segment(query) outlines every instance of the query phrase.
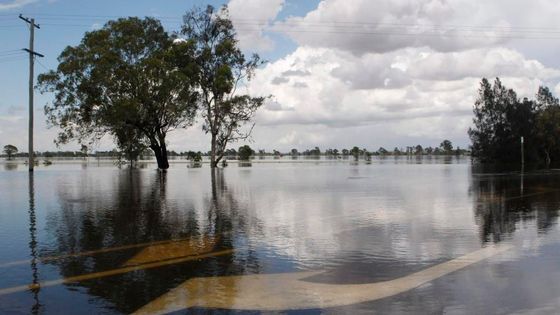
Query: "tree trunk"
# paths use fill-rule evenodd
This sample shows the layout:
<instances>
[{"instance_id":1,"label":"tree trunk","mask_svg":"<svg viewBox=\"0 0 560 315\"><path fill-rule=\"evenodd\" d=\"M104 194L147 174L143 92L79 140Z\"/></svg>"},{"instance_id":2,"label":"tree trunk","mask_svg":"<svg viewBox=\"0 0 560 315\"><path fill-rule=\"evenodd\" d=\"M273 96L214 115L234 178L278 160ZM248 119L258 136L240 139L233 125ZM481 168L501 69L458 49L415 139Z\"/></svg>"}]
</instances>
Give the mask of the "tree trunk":
<instances>
[{"instance_id":1,"label":"tree trunk","mask_svg":"<svg viewBox=\"0 0 560 315\"><path fill-rule=\"evenodd\" d=\"M165 144L161 145L157 145L153 144L150 147L154 152L156 158L157 164L159 169L165 170L169 168L169 163L167 157L166 147Z\"/></svg>"},{"instance_id":2,"label":"tree trunk","mask_svg":"<svg viewBox=\"0 0 560 315\"><path fill-rule=\"evenodd\" d=\"M218 161L216 161L216 154L217 146L216 139L216 135L212 133L211 138L211 152L210 161L211 167L212 169L217 167L218 165Z\"/></svg>"},{"instance_id":3,"label":"tree trunk","mask_svg":"<svg viewBox=\"0 0 560 315\"><path fill-rule=\"evenodd\" d=\"M549 152L548 150L545 150L545 155L546 155L545 159L546 163L546 168L548 169L550 166L551 161L550 157Z\"/></svg>"}]
</instances>

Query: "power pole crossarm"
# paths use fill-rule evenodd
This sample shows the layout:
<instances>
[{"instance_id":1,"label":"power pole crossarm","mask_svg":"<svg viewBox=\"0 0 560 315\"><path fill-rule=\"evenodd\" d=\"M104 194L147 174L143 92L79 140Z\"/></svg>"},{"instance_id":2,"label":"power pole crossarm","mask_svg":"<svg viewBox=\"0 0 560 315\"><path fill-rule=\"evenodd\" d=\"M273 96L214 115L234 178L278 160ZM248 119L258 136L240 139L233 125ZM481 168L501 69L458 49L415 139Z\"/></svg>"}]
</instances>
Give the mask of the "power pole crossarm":
<instances>
[{"instance_id":1,"label":"power pole crossarm","mask_svg":"<svg viewBox=\"0 0 560 315\"><path fill-rule=\"evenodd\" d=\"M36 56L43 57L45 56L41 54L30 50L30 49L25 48L21 49L27 52Z\"/></svg>"},{"instance_id":2,"label":"power pole crossarm","mask_svg":"<svg viewBox=\"0 0 560 315\"><path fill-rule=\"evenodd\" d=\"M23 50L29 53L29 135L28 133L29 141L28 151L29 153L29 171L32 172L34 168L34 160L33 137L33 132L34 118L33 114L34 108L33 104L34 92L33 88L34 74L34 60L35 56L43 57L45 56L34 51L34 32L35 28L40 29L40 25L36 24L34 19L32 17L31 19L24 17L20 14L19 18L29 24L30 33L30 37L29 48Z\"/></svg>"},{"instance_id":3,"label":"power pole crossarm","mask_svg":"<svg viewBox=\"0 0 560 315\"><path fill-rule=\"evenodd\" d=\"M36 28L39 29L40 29L40 25L34 23L34 19L29 19L25 17L24 18L22 14L19 14L19 18L24 21Z\"/></svg>"}]
</instances>

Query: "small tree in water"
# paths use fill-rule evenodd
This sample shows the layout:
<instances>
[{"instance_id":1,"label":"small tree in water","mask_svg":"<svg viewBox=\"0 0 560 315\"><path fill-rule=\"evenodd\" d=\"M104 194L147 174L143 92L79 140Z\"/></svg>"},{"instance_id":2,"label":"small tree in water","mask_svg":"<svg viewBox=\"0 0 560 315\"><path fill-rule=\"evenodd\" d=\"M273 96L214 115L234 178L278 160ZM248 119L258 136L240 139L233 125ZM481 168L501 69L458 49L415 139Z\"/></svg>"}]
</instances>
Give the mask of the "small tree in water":
<instances>
[{"instance_id":1,"label":"small tree in water","mask_svg":"<svg viewBox=\"0 0 560 315\"><path fill-rule=\"evenodd\" d=\"M246 145L239 147L238 153L239 159L242 160L246 161L250 159L250 158L254 153L250 146Z\"/></svg>"},{"instance_id":2,"label":"small tree in water","mask_svg":"<svg viewBox=\"0 0 560 315\"><path fill-rule=\"evenodd\" d=\"M11 160L13 155L17 153L18 152L18 148L16 146L9 144L4 146L3 151L6 155L8 160Z\"/></svg>"},{"instance_id":3,"label":"small tree in water","mask_svg":"<svg viewBox=\"0 0 560 315\"><path fill-rule=\"evenodd\" d=\"M239 140L247 139L251 134L252 126L245 131L241 128L252 119L255 112L264 102L264 97L252 97L248 95L238 94L238 88L249 80L257 67L262 63L257 54L247 59L238 47L234 27L228 16L227 6L217 12L212 6L208 6L206 10L194 9L185 15L181 34L195 43L196 61L200 68L197 77L201 93L200 104L204 121L203 130L211 135L211 146L210 157L211 167L215 168L223 157L228 143Z\"/></svg>"},{"instance_id":4,"label":"small tree in water","mask_svg":"<svg viewBox=\"0 0 560 315\"><path fill-rule=\"evenodd\" d=\"M169 168L165 138L170 130L191 125L196 111L197 94L194 89L194 75L196 67L193 59L194 47L191 42L174 43L172 36L165 32L159 21L151 18L125 18L107 22L103 28L86 33L79 45L66 47L58 58L59 63L57 70L40 75L38 82L42 92L51 92L55 94L54 101L44 108L49 123L61 128L56 144L63 144L73 139L94 142L107 134L116 139L118 144L126 144L120 151L129 151L132 140L145 141L154 152L160 170ZM133 135L132 139L124 139L129 135Z\"/></svg>"}]
</instances>

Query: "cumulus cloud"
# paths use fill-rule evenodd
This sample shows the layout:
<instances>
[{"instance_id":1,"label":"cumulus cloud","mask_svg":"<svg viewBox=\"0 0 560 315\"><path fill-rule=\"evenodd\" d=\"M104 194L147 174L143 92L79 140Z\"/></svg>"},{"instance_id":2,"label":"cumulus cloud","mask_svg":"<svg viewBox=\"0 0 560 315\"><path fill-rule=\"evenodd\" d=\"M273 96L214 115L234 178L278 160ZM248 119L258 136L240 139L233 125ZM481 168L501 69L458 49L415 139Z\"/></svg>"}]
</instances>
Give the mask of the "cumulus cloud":
<instances>
[{"instance_id":1,"label":"cumulus cloud","mask_svg":"<svg viewBox=\"0 0 560 315\"><path fill-rule=\"evenodd\" d=\"M39 0L12 0L14 1L9 1L2 3L0 3L0 11L14 9L22 7L27 5L33 3L37 2Z\"/></svg>"},{"instance_id":2,"label":"cumulus cloud","mask_svg":"<svg viewBox=\"0 0 560 315\"><path fill-rule=\"evenodd\" d=\"M266 30L271 26L271 21L274 20L284 5L284 0L230 0L228 5L230 16L237 31L240 45L242 49L247 49L261 51L268 51L274 49L274 42L269 36L265 34Z\"/></svg>"},{"instance_id":3,"label":"cumulus cloud","mask_svg":"<svg viewBox=\"0 0 560 315\"><path fill-rule=\"evenodd\" d=\"M277 21L286 0L230 0L228 6L243 49L264 51L277 48L270 31L282 32L298 46L288 54L267 64L256 72L253 79L246 88L253 95L272 96L256 114L253 147L287 151L293 147L303 149L316 146L341 148L356 145L371 149L418 144L437 145L445 137L462 146L468 145L467 130L472 120L472 108L481 77L500 77L505 85L516 90L520 97L533 97L540 84L548 85L560 94L560 63L553 54L558 49L556 41L519 40L518 37L536 38L557 35L552 28L560 15L560 2L549 0L501 0L478 2L467 0L352 0L322 0L316 8L298 17L294 16ZM173 150L208 150L208 138L197 125L187 130L179 130L169 134L169 147ZM25 121L12 118L25 114L14 111L0 114L0 132L24 139ZM50 145L54 135L46 133L38 136L50 138L40 142ZM550 60L540 58L538 51L550 51ZM22 0L11 3L30 3Z\"/></svg>"},{"instance_id":4,"label":"cumulus cloud","mask_svg":"<svg viewBox=\"0 0 560 315\"><path fill-rule=\"evenodd\" d=\"M445 1L439 0L398 1L390 0L355 0L350 3L346 0L325 0L320 2L319 6L302 17L291 17L275 24L275 30L284 32L298 44L316 47L327 47L347 50L357 54L369 52L386 52L409 47L421 47L426 46L438 51L455 51L475 48L490 47L505 43L515 38L540 37L547 35L547 29L535 29L539 25L547 26L556 25L555 21L560 13L560 3L548 0L536 0L529 4L523 0L502 0L479 2L464 0Z\"/></svg>"},{"instance_id":5,"label":"cumulus cloud","mask_svg":"<svg viewBox=\"0 0 560 315\"><path fill-rule=\"evenodd\" d=\"M386 52L407 47L415 47L428 46L440 51L448 51L493 45L505 41L499 36L503 33L495 30L510 26L507 21L488 14L480 3L465 0L453 1L429 0L407 1L380 0L376 1L362 0L352 1L351 5L345 0L325 0L314 10L301 17L291 17L275 25L275 29L285 33L300 45L306 45L316 47L328 47L347 50L359 54L367 52ZM474 21L491 28L483 29L466 29L457 25L472 25ZM445 27L441 25L455 25L454 27Z\"/></svg>"},{"instance_id":6,"label":"cumulus cloud","mask_svg":"<svg viewBox=\"0 0 560 315\"><path fill-rule=\"evenodd\" d=\"M383 126L383 137L401 137L415 139L419 137L424 139L454 136L463 146L467 141L466 133L472 118L472 108L481 77L501 77L506 85L518 91L520 97L532 97L540 86L548 80L560 76L560 71L550 68L535 60L528 59L518 52L507 48L485 48L456 52L439 52L427 47L406 48L388 53L367 53L359 56L339 49L310 47L305 46L259 70L248 88L252 94L275 95L275 102L264 106L257 115L258 128L289 128L292 132L287 135L276 133L281 144L297 144L302 142L302 130L312 131L305 126L319 126L349 134L349 129L364 128L377 131ZM290 84L278 84L278 78L290 80ZM330 132L327 139L333 146L335 139ZM356 138L366 141L365 134Z\"/></svg>"}]
</instances>

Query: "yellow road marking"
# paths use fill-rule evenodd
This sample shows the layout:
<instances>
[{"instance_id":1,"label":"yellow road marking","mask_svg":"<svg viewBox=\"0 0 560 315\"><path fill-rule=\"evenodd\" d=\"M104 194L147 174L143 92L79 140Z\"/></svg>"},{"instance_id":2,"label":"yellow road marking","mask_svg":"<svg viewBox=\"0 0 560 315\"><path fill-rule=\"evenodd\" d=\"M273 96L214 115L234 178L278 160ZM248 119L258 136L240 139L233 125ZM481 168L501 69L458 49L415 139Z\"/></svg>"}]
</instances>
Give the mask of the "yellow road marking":
<instances>
[{"instance_id":1,"label":"yellow road marking","mask_svg":"<svg viewBox=\"0 0 560 315\"><path fill-rule=\"evenodd\" d=\"M150 269L175 264L212 257L230 254L236 250L230 249L204 254L173 259L155 262L151 262L143 265L128 266L116 269L82 275L53 280L44 281L37 284L25 285L8 288L0 289L0 296L13 293L29 290L52 286L67 283L72 283L117 275L139 270Z\"/></svg>"},{"instance_id":2,"label":"yellow road marking","mask_svg":"<svg viewBox=\"0 0 560 315\"><path fill-rule=\"evenodd\" d=\"M53 256L39 257L38 260L43 263L50 261L54 261L67 258L86 256L124 250L144 247L175 242L180 242L189 240L189 238L181 238L177 239L174 239L142 243L125 245L82 252L64 254ZM356 213L344 213L342 214L337 214L328 216L324 216L314 221L324 221L330 219L349 217ZM0 263L0 268L30 263L32 259L27 259L12 262ZM507 200L531 196L540 194L544 194L560 190L554 189L541 192L512 197L505 199ZM231 234L231 231L220 234L223 236ZM303 222L308 219L302 219L295 222Z\"/></svg>"},{"instance_id":3,"label":"yellow road marking","mask_svg":"<svg viewBox=\"0 0 560 315\"><path fill-rule=\"evenodd\" d=\"M191 238L181 238L179 239L174 239L142 243L125 245L82 252L64 254L53 256L38 257L37 260L43 263L68 258L93 255L99 254L130 249L145 247L155 245L177 242L187 241ZM33 260L29 259L11 262L0 263L0 268L13 266L25 264L28 264ZM322 221L335 218L346 217L352 215L352 213L343 213L345 214L340 214L322 217L314 221ZM233 232L229 231L215 236L225 236L230 234ZM298 221L301 222L306 221L306 219Z\"/></svg>"},{"instance_id":4,"label":"yellow road marking","mask_svg":"<svg viewBox=\"0 0 560 315\"><path fill-rule=\"evenodd\" d=\"M484 248L465 255L394 280L363 284L335 284L315 283L304 280L307 277L321 273L320 271L288 273L196 278L190 279L136 311L135 314L163 314L195 307L246 310L257 310L272 311L334 307L372 301L402 293L505 251L511 249L511 245L498 245Z\"/></svg>"},{"instance_id":5,"label":"yellow road marking","mask_svg":"<svg viewBox=\"0 0 560 315\"><path fill-rule=\"evenodd\" d=\"M50 261L54 261L62 259L76 257L93 255L98 254L124 250L145 247L155 245L177 242L188 241L190 238L185 238L181 239L174 239L158 241L143 243L133 244L94 250L82 252L65 254L54 256L39 257L38 260L43 263ZM30 263L31 259L22 260L4 263L0 264L0 268Z\"/></svg>"},{"instance_id":6,"label":"yellow road marking","mask_svg":"<svg viewBox=\"0 0 560 315\"><path fill-rule=\"evenodd\" d=\"M204 254L212 251L216 243L216 239L212 238L204 238L200 239L193 239L167 243L163 244L151 245L143 249L138 253L127 261L123 266L142 265L150 262L173 259L176 258Z\"/></svg>"}]
</instances>

